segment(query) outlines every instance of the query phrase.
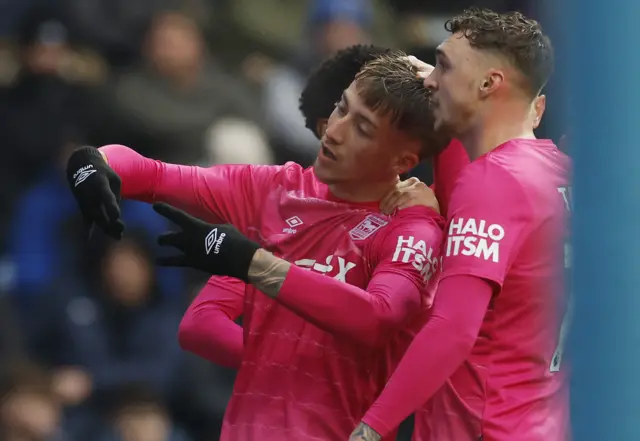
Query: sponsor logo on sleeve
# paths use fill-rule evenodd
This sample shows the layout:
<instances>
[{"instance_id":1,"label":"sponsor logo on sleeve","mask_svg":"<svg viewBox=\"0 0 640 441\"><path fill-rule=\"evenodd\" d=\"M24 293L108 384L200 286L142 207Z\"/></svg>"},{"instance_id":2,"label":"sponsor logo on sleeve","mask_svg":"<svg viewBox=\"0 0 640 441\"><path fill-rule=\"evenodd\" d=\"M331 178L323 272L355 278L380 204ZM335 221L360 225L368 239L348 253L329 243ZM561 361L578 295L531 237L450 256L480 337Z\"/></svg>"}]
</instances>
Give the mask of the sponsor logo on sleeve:
<instances>
[{"instance_id":1,"label":"sponsor logo on sleeve","mask_svg":"<svg viewBox=\"0 0 640 441\"><path fill-rule=\"evenodd\" d=\"M428 282L440 267L440 259L434 256L434 251L430 246L428 249L424 240L416 240L414 236L398 236L397 242L393 257L392 262L410 263L415 269L419 271L425 283Z\"/></svg>"},{"instance_id":2,"label":"sponsor logo on sleeve","mask_svg":"<svg viewBox=\"0 0 640 441\"><path fill-rule=\"evenodd\" d=\"M492 261L496 263L500 262L500 244L505 236L505 231L504 227L498 224L491 224L483 220L477 220L473 218L454 218L449 225L449 230L447 239L446 256L472 256L485 261Z\"/></svg>"}]
</instances>

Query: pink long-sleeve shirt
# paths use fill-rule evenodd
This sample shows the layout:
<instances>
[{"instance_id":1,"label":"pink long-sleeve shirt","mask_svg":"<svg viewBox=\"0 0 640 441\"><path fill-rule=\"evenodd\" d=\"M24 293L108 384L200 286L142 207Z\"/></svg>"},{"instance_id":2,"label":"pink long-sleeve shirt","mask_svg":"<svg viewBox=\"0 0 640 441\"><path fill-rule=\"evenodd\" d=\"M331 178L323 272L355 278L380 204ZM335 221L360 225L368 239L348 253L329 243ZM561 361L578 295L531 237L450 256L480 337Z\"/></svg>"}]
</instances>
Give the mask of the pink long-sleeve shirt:
<instances>
[{"instance_id":1,"label":"pink long-sleeve shirt","mask_svg":"<svg viewBox=\"0 0 640 441\"><path fill-rule=\"evenodd\" d=\"M226 412L222 440L345 439L381 389L419 324L423 323L439 268L439 257L443 218L425 206L406 209L393 216L379 214L378 204L355 204L336 199L315 177L312 169L305 170L292 163L282 167L252 166L219 166L206 169L166 164L148 159L123 146L112 145L101 148L111 166L123 180L122 196L150 202L162 200L205 220L230 222L269 251L295 264L290 271L277 299L271 299L249 286L245 288L242 314L244 350L232 398ZM236 336L229 339L227 346L238 348L238 328L228 326ZM234 364L233 356L227 359L230 365Z\"/></svg>"}]
</instances>

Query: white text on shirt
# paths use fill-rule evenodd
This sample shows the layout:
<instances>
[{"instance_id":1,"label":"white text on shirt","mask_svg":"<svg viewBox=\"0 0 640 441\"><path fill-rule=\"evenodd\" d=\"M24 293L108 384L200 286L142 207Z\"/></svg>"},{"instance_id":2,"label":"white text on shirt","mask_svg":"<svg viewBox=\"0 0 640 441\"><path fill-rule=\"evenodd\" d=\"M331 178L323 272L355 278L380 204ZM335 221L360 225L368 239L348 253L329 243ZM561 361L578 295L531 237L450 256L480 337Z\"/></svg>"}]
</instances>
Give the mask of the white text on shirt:
<instances>
[{"instance_id":1,"label":"white text on shirt","mask_svg":"<svg viewBox=\"0 0 640 441\"><path fill-rule=\"evenodd\" d=\"M505 230L500 224L489 224L484 220L477 221L475 218L454 218L449 225L449 231L447 242L446 256L456 256L458 255L471 256L485 260L491 260L496 263L499 262L499 249L500 241L505 237Z\"/></svg>"}]
</instances>

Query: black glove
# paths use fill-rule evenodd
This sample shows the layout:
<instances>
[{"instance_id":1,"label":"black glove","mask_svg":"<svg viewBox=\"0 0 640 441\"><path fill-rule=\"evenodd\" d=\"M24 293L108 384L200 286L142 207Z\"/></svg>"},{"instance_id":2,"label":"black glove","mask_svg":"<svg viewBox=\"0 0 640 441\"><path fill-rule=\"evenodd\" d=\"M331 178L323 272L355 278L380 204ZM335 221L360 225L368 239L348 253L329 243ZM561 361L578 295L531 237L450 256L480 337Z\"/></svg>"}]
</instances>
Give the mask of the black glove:
<instances>
[{"instance_id":1,"label":"black glove","mask_svg":"<svg viewBox=\"0 0 640 441\"><path fill-rule=\"evenodd\" d=\"M212 225L195 218L182 211L163 203L158 203L153 205L154 210L180 227L182 231L176 232L169 232L159 236L158 243L162 246L172 246L182 251L182 255L157 258L157 263L162 266L189 267L204 271L210 274L234 277L248 283L248 271L255 252L262 247L258 244L248 239L232 225Z\"/></svg>"},{"instance_id":2,"label":"black glove","mask_svg":"<svg viewBox=\"0 0 640 441\"><path fill-rule=\"evenodd\" d=\"M120 210L119 205L120 199L121 181L117 174L110 168L98 150L92 147L84 147L75 151L68 160L66 172L68 183L78 204L87 227L91 228L95 222L109 237L120 239L124 230L124 225L120 218Z\"/></svg>"}]
</instances>

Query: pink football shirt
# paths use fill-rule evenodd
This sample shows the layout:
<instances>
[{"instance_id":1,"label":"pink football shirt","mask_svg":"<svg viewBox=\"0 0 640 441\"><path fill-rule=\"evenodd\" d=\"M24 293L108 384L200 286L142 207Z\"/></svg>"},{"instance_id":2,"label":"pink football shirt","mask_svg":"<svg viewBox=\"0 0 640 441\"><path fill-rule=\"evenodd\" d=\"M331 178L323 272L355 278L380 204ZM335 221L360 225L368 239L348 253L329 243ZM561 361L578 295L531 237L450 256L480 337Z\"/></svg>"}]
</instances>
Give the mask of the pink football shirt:
<instances>
[{"instance_id":1,"label":"pink football shirt","mask_svg":"<svg viewBox=\"0 0 640 441\"><path fill-rule=\"evenodd\" d=\"M569 159L549 141L520 139L508 142L465 167L452 195L448 216L448 234L445 244L442 279L456 275L473 275L493 282L500 289L491 302L472 353L425 408L421 423L426 423L424 441L454 440L463 441L566 441L569 433L569 410L566 366L562 362L562 352L570 310L563 286L567 237L568 211L570 207Z\"/></svg>"},{"instance_id":2,"label":"pink football shirt","mask_svg":"<svg viewBox=\"0 0 640 441\"><path fill-rule=\"evenodd\" d=\"M384 315L386 307L404 311L402 323L386 335L380 335L380 344L361 344L309 320L249 286L246 287L243 317L244 351L233 394L225 415L221 440L236 441L299 439L318 440L346 439L382 388L418 326L423 323L432 298L434 282L439 271L443 219L427 207L413 207L388 217L378 212L378 203L354 204L332 198L327 187L316 179L312 169L304 170L294 163L279 167L255 166L218 166L207 169L166 164L144 158L124 146L109 146L102 149L110 164L123 179L122 196L147 201L165 201L205 220L223 219L234 224L244 233L270 251L295 264L281 291L281 296L293 301L295 297L306 296L329 299L336 294L323 290L325 285L292 286L290 279L301 280L300 272L309 271L335 280L364 290L380 275L392 275L396 285L377 312ZM344 311L346 320L365 323L358 309ZM409 292L421 293L416 299L404 298Z\"/></svg>"}]
</instances>

